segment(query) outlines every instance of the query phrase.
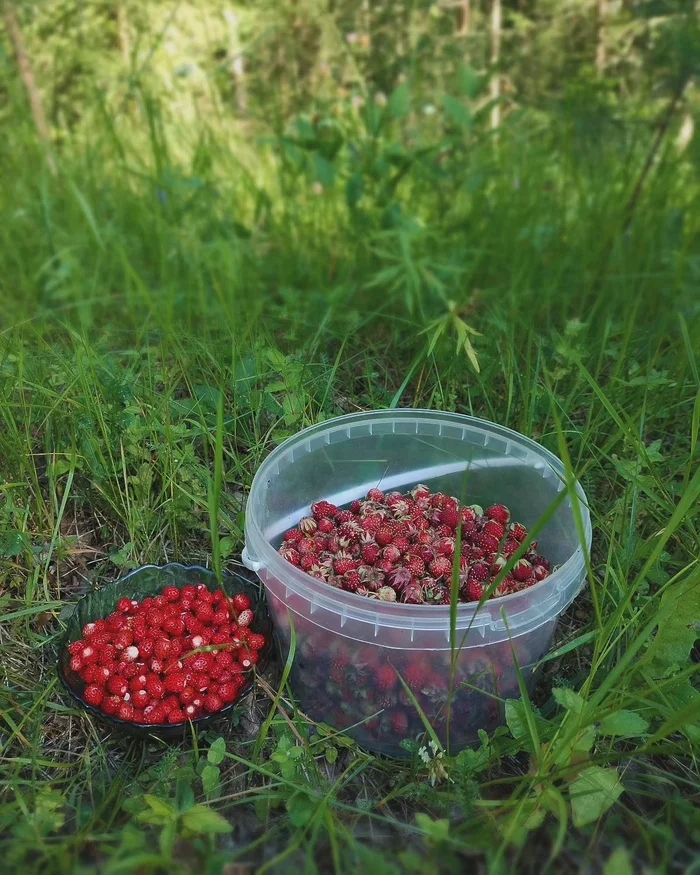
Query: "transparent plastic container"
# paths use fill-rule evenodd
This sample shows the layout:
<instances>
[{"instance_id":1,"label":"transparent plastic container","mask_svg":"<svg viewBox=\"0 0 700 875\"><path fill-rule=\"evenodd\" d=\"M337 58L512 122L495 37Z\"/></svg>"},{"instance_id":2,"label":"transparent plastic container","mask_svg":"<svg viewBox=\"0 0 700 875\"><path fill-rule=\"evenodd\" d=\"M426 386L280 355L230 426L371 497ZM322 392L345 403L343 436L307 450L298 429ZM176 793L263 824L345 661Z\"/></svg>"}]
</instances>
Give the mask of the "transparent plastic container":
<instances>
[{"instance_id":1,"label":"transparent plastic container","mask_svg":"<svg viewBox=\"0 0 700 875\"><path fill-rule=\"evenodd\" d=\"M559 616L581 590L585 576L584 551L590 548L591 527L585 494L578 483L563 497L538 538L539 550L556 568L548 578L520 593L490 600L477 610L470 604L458 604L455 645L458 652L451 688L450 607L381 602L333 588L288 563L276 552L285 531L309 513L311 503L324 498L341 507L366 494L369 488L404 491L421 482L466 504L507 504L513 517L530 528L566 488L563 464L552 453L517 432L477 418L449 413L407 409L370 412L343 416L306 429L284 442L269 455L254 478L246 509L244 562L264 581L270 609L282 647L289 648L292 622L296 633L296 649L290 680L302 710L313 718L345 731L367 748L392 755L401 754L400 741L426 732L420 714L398 678L390 689L377 688L377 668L388 661L402 677L443 743L453 751L472 742L481 728L490 731L503 720L503 700L519 696L513 652L530 687L534 681L534 667L549 648ZM571 503L578 501L586 542L580 544Z\"/></svg>"}]
</instances>

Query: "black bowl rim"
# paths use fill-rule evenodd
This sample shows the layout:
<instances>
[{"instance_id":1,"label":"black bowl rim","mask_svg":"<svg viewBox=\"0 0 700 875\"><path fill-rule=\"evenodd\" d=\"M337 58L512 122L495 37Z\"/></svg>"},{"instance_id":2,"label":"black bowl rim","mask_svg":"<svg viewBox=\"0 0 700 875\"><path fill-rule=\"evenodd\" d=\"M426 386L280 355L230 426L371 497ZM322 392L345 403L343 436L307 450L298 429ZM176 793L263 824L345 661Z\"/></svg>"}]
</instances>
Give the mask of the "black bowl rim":
<instances>
[{"instance_id":1,"label":"black bowl rim","mask_svg":"<svg viewBox=\"0 0 700 875\"><path fill-rule=\"evenodd\" d=\"M85 710L98 719L130 734L143 733L161 736L165 732L169 734L180 734L190 726L198 729L229 714L236 705L254 686L253 674L250 681L241 688L235 700L213 714L206 714L194 719L173 724L167 723L149 724L123 720L108 714L86 702L72 686L66 676L61 660L61 653L68 645L68 630L59 641L59 655L57 661L57 673L62 684L71 697ZM176 561L163 565L147 564L131 570L130 572L107 585L111 587L123 584L138 573L150 569L157 571L173 570L203 573L208 576L215 576L215 572L200 565L185 565ZM259 584L260 595L258 607L263 609L264 614L263 619L267 622L269 639L265 654L262 661L255 665L255 672L263 670L268 665L273 628L265 600L264 588ZM236 572L223 572L222 579L231 578L242 582L254 589L256 584ZM81 602L94 593L91 591L83 595L75 604L73 612L66 622L69 623Z\"/></svg>"}]
</instances>

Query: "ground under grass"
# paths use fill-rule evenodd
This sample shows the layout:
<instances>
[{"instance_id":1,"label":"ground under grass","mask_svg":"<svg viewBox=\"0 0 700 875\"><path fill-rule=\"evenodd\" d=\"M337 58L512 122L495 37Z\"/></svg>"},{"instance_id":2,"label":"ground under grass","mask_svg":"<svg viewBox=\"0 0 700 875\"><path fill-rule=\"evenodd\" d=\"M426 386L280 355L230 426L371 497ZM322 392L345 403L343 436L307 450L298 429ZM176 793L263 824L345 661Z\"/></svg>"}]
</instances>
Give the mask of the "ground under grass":
<instances>
[{"instance_id":1,"label":"ground under grass","mask_svg":"<svg viewBox=\"0 0 700 875\"><path fill-rule=\"evenodd\" d=\"M0 840L6 865L13 872L463 871L466 865L495 871L683 869L699 846L697 636L700 621L698 470L700 312L697 181L671 146L644 175L651 137L636 132L580 142L574 125L505 128L498 143L451 132L446 143L407 143L390 130L356 142L364 149L360 190L355 165L340 160L321 190L312 184L299 142L265 141L256 159L208 135L176 152L151 128L151 139L121 139L109 125L61 156L58 176L44 170L26 131L15 130L0 150ZM176 746L112 736L74 707L59 686L54 669L57 644L73 602L141 563L183 560L238 571L246 491L258 466L270 449L291 432L339 413L403 405L474 414L522 431L566 459L587 490L594 527L587 589L565 613L531 701L509 704L507 724L469 752L443 757L444 775L415 754L399 762L370 755L351 742L303 719L288 689L278 695L281 666L273 663L228 726ZM217 406L223 394L223 478L214 481ZM388 152L393 136L405 149L399 161ZM640 176L644 179L640 198L629 205Z\"/></svg>"}]
</instances>

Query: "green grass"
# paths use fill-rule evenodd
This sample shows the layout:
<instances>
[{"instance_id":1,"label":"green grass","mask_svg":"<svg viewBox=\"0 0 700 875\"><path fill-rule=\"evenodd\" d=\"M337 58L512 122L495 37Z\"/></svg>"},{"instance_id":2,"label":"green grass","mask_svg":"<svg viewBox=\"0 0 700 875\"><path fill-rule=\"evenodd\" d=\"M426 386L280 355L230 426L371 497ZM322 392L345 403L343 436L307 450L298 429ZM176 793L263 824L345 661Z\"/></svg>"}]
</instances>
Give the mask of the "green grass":
<instances>
[{"instance_id":1,"label":"green grass","mask_svg":"<svg viewBox=\"0 0 700 875\"><path fill-rule=\"evenodd\" d=\"M630 220L627 205L650 148L651 134L625 124L602 141L582 138L574 119L525 119L507 124L496 143L479 126L432 128L408 114L342 121L343 149L322 165L320 148L262 129L240 146L213 129L177 136L154 116L124 124L109 117L62 150L56 178L46 171L25 117L21 113L0 149L0 301L0 839L9 871L196 872L279 871L462 871L480 859L493 871L565 871L607 865L606 873L686 866L699 845L697 747L700 737L696 638L700 616L698 431L700 426L697 182L690 159L664 144ZM394 405L452 410L492 419L534 437L563 458L588 491L594 527L588 587L564 616L534 696L506 704L507 725L472 750L426 763L417 754L400 763L372 756L331 730L307 723L275 667L227 731L173 747L114 738L69 705L54 676L56 645L72 605L82 593L141 563L174 560L237 568L247 490L259 464L278 441L306 425L346 412ZM475 371L462 342L468 335L479 362Z\"/></svg>"}]
</instances>

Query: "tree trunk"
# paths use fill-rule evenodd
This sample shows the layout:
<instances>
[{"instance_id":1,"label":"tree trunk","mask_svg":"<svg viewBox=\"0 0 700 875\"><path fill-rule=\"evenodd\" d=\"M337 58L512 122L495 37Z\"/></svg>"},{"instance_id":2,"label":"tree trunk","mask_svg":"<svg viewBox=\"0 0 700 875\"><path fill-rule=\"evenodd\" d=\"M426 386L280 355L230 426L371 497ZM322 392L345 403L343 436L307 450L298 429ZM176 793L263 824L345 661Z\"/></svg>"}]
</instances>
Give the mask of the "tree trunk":
<instances>
[{"instance_id":1,"label":"tree trunk","mask_svg":"<svg viewBox=\"0 0 700 875\"><path fill-rule=\"evenodd\" d=\"M15 57L17 65L29 102L34 123L38 136L45 148L47 163L52 173L56 174L56 167L52 153L48 128L39 93L35 82L31 65L25 47L19 21L10 0L0 0L5 24Z\"/></svg>"},{"instance_id":2,"label":"tree trunk","mask_svg":"<svg viewBox=\"0 0 700 875\"><path fill-rule=\"evenodd\" d=\"M502 20L502 5L501 0L492 0L491 11L491 64L493 68L490 84L490 95L492 100L498 101L501 94L501 88L500 73L497 68L499 63ZM500 124L501 114L500 103L496 102L491 110L491 129L497 129Z\"/></svg>"},{"instance_id":3,"label":"tree trunk","mask_svg":"<svg viewBox=\"0 0 700 875\"><path fill-rule=\"evenodd\" d=\"M606 61L606 49L604 39L604 30L608 9L608 5L607 0L597 0L597 35L596 58L595 62L598 75L602 76L604 72Z\"/></svg>"},{"instance_id":4,"label":"tree trunk","mask_svg":"<svg viewBox=\"0 0 700 875\"><path fill-rule=\"evenodd\" d=\"M234 88L236 105L240 112L244 113L247 107L246 73L244 56L241 50L241 44L239 34L239 24L238 15L231 8L224 13L229 29L229 48L232 58L230 66L232 82Z\"/></svg>"},{"instance_id":5,"label":"tree trunk","mask_svg":"<svg viewBox=\"0 0 700 875\"><path fill-rule=\"evenodd\" d=\"M470 32L471 28L471 0L461 0L457 6L457 17L455 35L459 37L467 36Z\"/></svg>"}]
</instances>

